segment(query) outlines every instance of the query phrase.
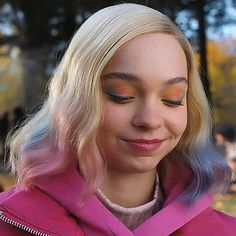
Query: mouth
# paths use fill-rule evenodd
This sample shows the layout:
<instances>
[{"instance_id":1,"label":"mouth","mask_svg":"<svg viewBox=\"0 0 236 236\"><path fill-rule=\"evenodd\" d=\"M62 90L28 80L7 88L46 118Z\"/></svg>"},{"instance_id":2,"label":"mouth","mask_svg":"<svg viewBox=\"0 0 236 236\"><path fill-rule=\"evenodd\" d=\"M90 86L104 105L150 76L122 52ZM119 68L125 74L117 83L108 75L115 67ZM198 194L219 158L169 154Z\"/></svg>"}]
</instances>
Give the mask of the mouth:
<instances>
[{"instance_id":1,"label":"mouth","mask_svg":"<svg viewBox=\"0 0 236 236\"><path fill-rule=\"evenodd\" d=\"M124 142L127 147L133 151L145 153L148 153L156 151L161 145L165 140L163 139L123 139Z\"/></svg>"}]
</instances>

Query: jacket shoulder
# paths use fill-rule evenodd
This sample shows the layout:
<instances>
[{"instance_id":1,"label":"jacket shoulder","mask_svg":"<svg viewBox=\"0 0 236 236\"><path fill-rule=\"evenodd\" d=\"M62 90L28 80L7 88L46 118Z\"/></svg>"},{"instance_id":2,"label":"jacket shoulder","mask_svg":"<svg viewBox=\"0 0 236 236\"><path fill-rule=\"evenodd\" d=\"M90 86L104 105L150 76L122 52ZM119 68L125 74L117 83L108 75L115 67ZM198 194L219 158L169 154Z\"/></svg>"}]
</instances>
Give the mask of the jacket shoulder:
<instances>
[{"instance_id":1,"label":"jacket shoulder","mask_svg":"<svg viewBox=\"0 0 236 236\"><path fill-rule=\"evenodd\" d=\"M72 216L66 208L61 205L55 200L45 193L37 188L35 188L27 192L16 188L10 190L0 194L0 235L7 235L11 236L20 235L28 235L25 231L21 230L16 227L9 224L9 222L16 222L15 225L21 225L26 228L34 230L39 232L43 232L50 235L65 235L82 236L83 234L81 229L76 218Z\"/></svg>"},{"instance_id":2,"label":"jacket shoulder","mask_svg":"<svg viewBox=\"0 0 236 236\"><path fill-rule=\"evenodd\" d=\"M211 208L208 208L205 210L200 214L184 225L172 235L177 236L185 236L189 235L194 236L210 236L208 235L220 236L224 235L225 236L234 236L236 231L236 219L233 217L225 214L219 211L215 210Z\"/></svg>"}]
</instances>

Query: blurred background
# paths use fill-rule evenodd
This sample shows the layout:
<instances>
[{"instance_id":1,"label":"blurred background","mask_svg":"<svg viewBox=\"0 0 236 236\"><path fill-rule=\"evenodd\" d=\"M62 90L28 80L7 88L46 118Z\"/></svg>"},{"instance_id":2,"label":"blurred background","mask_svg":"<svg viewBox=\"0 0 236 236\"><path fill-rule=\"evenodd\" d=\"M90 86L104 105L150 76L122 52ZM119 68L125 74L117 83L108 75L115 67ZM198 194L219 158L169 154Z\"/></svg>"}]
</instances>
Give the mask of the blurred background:
<instances>
[{"instance_id":1,"label":"blurred background","mask_svg":"<svg viewBox=\"0 0 236 236\"><path fill-rule=\"evenodd\" d=\"M11 0L0 0L0 182L5 190L15 183L14 177L9 175L4 159L6 134L13 128L20 125L26 117L39 109L43 100L47 95L46 87L51 75L62 56L73 34L88 17L96 11L102 8L116 3L129 2L150 6L169 16L182 30L189 39L194 50L196 62L198 63L200 75L208 98L211 105L217 134L222 135L231 132L230 139L223 137L227 142L223 144L219 138L219 150L228 162L227 143L235 144L236 114L236 0L148 0L136 1L88 0ZM232 182L229 192L226 196L215 196L214 208L220 209L236 216L236 207L235 178ZM234 156L229 164L235 170L236 156Z\"/></svg>"}]
</instances>

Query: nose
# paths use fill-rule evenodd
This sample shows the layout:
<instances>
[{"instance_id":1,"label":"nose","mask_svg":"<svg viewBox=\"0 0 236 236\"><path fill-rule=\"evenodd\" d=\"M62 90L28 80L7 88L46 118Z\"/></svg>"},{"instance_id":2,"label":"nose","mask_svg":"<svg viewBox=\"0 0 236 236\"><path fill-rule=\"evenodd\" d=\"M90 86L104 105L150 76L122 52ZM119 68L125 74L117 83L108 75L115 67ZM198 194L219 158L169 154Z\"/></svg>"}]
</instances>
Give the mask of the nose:
<instances>
[{"instance_id":1,"label":"nose","mask_svg":"<svg viewBox=\"0 0 236 236\"><path fill-rule=\"evenodd\" d=\"M137 109L136 113L133 118L133 126L148 129L155 129L161 127L163 124L163 115L160 108L157 103L143 103L143 104L137 107Z\"/></svg>"}]
</instances>

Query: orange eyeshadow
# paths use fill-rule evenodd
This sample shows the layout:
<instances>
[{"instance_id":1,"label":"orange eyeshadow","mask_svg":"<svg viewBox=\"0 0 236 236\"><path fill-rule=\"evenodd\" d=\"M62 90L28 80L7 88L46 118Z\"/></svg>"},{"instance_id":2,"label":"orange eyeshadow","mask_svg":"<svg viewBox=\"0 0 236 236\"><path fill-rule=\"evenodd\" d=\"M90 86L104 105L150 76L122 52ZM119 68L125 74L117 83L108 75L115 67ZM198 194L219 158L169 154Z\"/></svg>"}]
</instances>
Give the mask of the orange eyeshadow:
<instances>
[{"instance_id":1,"label":"orange eyeshadow","mask_svg":"<svg viewBox=\"0 0 236 236\"><path fill-rule=\"evenodd\" d=\"M185 89L184 89L180 87L171 87L162 92L162 96L166 98L173 99L177 100L182 98L183 97L185 93Z\"/></svg>"},{"instance_id":2,"label":"orange eyeshadow","mask_svg":"<svg viewBox=\"0 0 236 236\"><path fill-rule=\"evenodd\" d=\"M118 94L121 95L125 95L130 94L135 92L134 89L122 87L118 88L120 87L116 88L114 88L113 91Z\"/></svg>"},{"instance_id":3,"label":"orange eyeshadow","mask_svg":"<svg viewBox=\"0 0 236 236\"><path fill-rule=\"evenodd\" d=\"M130 85L130 84L125 81L117 80L105 80L103 84L103 89L112 93L114 93L121 96L133 96L137 91L135 87Z\"/></svg>"},{"instance_id":4,"label":"orange eyeshadow","mask_svg":"<svg viewBox=\"0 0 236 236\"><path fill-rule=\"evenodd\" d=\"M133 96L137 91L134 87L129 85L130 84L125 83L122 81L116 81L115 83L113 82L107 81L107 82L103 84L103 88L107 91L114 93L121 96Z\"/></svg>"}]
</instances>

